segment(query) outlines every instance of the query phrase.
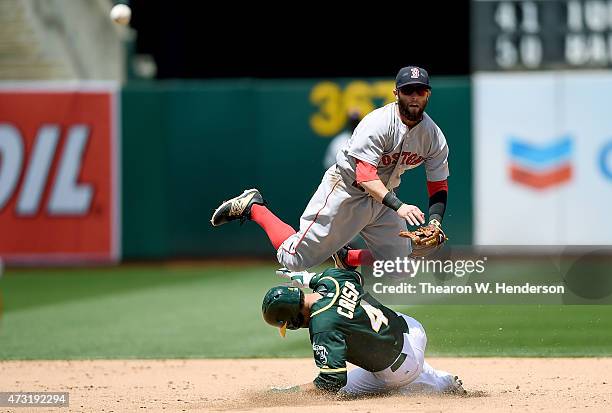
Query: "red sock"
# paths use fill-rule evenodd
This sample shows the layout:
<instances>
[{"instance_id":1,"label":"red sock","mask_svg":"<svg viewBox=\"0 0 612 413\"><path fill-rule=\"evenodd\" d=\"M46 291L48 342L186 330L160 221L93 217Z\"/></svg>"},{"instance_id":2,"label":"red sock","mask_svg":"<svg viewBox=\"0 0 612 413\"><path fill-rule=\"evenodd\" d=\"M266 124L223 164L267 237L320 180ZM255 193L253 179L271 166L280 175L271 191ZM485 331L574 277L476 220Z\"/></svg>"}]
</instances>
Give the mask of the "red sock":
<instances>
[{"instance_id":1,"label":"red sock","mask_svg":"<svg viewBox=\"0 0 612 413\"><path fill-rule=\"evenodd\" d=\"M292 227L285 223L272 213L267 207L255 203L251 208L251 219L261 226L268 236L275 249L278 249L281 244L290 236L297 232Z\"/></svg>"},{"instance_id":2,"label":"red sock","mask_svg":"<svg viewBox=\"0 0 612 413\"><path fill-rule=\"evenodd\" d=\"M347 264L352 266L367 265L372 265L374 261L374 258L369 250L365 249L361 249L359 250L349 250L347 258Z\"/></svg>"}]
</instances>

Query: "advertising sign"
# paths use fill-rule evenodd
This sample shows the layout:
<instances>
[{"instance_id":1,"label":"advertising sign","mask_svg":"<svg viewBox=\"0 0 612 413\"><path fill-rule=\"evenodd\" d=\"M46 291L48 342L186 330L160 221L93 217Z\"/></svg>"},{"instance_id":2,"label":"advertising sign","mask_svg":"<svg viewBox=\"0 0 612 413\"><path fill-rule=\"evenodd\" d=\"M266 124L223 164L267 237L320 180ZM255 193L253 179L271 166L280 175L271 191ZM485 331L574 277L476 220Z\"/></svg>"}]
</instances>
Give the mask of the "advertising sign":
<instances>
[{"instance_id":1,"label":"advertising sign","mask_svg":"<svg viewBox=\"0 0 612 413\"><path fill-rule=\"evenodd\" d=\"M25 83L21 84L0 85L0 256L8 263L47 263L112 262L119 258L119 205L118 136L116 90L112 84L54 85Z\"/></svg>"},{"instance_id":2,"label":"advertising sign","mask_svg":"<svg viewBox=\"0 0 612 413\"><path fill-rule=\"evenodd\" d=\"M600 72L544 72L512 74L476 74L474 83L475 167L475 237L477 245L612 245L612 217L609 212L612 201L612 118L608 113L612 102L612 75Z\"/></svg>"}]
</instances>

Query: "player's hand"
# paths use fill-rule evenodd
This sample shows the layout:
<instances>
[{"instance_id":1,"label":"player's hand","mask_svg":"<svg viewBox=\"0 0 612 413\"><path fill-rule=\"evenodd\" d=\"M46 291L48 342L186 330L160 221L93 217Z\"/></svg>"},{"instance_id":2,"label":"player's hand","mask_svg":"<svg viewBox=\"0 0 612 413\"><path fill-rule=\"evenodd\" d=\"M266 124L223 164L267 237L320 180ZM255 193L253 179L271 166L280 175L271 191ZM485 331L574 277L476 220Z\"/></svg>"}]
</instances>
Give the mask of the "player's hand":
<instances>
[{"instance_id":1,"label":"player's hand","mask_svg":"<svg viewBox=\"0 0 612 413\"><path fill-rule=\"evenodd\" d=\"M405 219L410 225L416 226L425 223L425 215L417 206L413 205L403 204L397 211L398 216Z\"/></svg>"},{"instance_id":2,"label":"player's hand","mask_svg":"<svg viewBox=\"0 0 612 413\"><path fill-rule=\"evenodd\" d=\"M290 281L292 286L300 288L304 288L308 287L312 278L317 273L312 273L305 271L293 272L285 268L281 268L276 270L276 274Z\"/></svg>"}]
</instances>

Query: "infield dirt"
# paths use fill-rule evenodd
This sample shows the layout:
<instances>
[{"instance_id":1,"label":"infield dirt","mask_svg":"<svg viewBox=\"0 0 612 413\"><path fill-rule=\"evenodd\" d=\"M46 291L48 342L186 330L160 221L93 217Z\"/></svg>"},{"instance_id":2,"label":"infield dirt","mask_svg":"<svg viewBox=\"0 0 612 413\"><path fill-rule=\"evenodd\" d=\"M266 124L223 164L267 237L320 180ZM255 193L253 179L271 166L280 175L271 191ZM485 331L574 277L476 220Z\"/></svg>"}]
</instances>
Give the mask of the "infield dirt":
<instances>
[{"instance_id":1,"label":"infield dirt","mask_svg":"<svg viewBox=\"0 0 612 413\"><path fill-rule=\"evenodd\" d=\"M0 411L66 412L127 412L218 411L313 412L313 407L322 412L466 412L535 412L550 411L597 412L612 411L612 358L432 358L427 361L433 366L460 376L468 392L467 396L396 395L352 400L341 400L331 397L312 398L296 394L274 395L265 392L272 386L283 386L308 382L317 374L313 361L308 359L154 360L27 361L0 361L0 391L67 391L70 395L70 408L20 408L14 409L0 408Z\"/></svg>"}]
</instances>

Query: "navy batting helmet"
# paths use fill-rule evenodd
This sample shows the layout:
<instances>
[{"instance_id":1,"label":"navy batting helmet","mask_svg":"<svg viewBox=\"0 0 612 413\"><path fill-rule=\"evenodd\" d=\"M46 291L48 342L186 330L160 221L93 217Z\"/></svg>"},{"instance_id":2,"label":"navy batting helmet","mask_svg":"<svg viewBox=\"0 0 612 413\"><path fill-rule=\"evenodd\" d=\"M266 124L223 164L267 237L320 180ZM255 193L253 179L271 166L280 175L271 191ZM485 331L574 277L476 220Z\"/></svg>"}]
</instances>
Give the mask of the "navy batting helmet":
<instances>
[{"instance_id":1,"label":"navy batting helmet","mask_svg":"<svg viewBox=\"0 0 612 413\"><path fill-rule=\"evenodd\" d=\"M292 330L296 330L300 328L304 321L304 317L301 312L304 302L304 294L298 287L278 286L269 290L264 297L262 305L262 312L264 320L271 325L280 328L280 333L284 338L287 327Z\"/></svg>"}]
</instances>

